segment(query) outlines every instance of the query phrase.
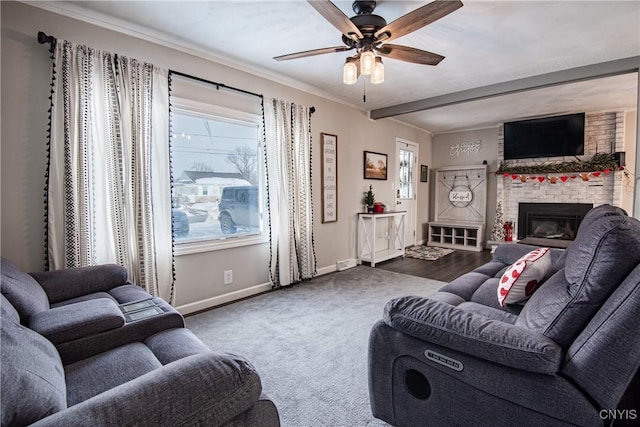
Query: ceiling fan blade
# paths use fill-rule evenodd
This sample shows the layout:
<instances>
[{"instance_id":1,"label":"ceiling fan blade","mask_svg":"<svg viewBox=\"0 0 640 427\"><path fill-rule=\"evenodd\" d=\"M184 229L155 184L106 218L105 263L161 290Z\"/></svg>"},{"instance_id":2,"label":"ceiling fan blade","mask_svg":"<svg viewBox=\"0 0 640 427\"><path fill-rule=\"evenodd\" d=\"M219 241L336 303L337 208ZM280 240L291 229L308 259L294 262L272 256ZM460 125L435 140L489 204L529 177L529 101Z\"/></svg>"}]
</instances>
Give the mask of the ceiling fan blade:
<instances>
[{"instance_id":1,"label":"ceiling fan blade","mask_svg":"<svg viewBox=\"0 0 640 427\"><path fill-rule=\"evenodd\" d=\"M426 65L436 65L445 58L445 57L434 53L418 49L405 46L390 44L384 44L376 51L382 56L397 60Z\"/></svg>"},{"instance_id":2,"label":"ceiling fan blade","mask_svg":"<svg viewBox=\"0 0 640 427\"><path fill-rule=\"evenodd\" d=\"M451 1L449 0L436 0L432 2L400 17L376 32L374 37L386 42L403 36L419 29L449 14L463 6L462 2L458 0ZM389 36L385 38L382 34L389 33Z\"/></svg>"},{"instance_id":3,"label":"ceiling fan blade","mask_svg":"<svg viewBox=\"0 0 640 427\"><path fill-rule=\"evenodd\" d=\"M279 56L272 58L277 61L281 61L301 58L305 57L325 54L330 53L347 51L353 49L345 46L337 46L335 47L330 47L317 49L298 52Z\"/></svg>"},{"instance_id":4,"label":"ceiling fan blade","mask_svg":"<svg viewBox=\"0 0 640 427\"><path fill-rule=\"evenodd\" d=\"M347 37L356 41L358 41L364 37L358 28L342 11L329 0L307 0L309 4L329 22Z\"/></svg>"}]
</instances>

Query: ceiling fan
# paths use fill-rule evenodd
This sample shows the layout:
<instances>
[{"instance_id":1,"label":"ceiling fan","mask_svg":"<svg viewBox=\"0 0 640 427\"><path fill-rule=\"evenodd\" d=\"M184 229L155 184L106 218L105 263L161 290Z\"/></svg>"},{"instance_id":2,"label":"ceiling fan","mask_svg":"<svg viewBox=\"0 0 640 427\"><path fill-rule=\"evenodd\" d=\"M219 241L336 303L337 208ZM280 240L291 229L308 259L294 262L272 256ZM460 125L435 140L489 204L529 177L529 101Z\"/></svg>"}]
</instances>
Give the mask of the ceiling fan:
<instances>
[{"instance_id":1,"label":"ceiling fan","mask_svg":"<svg viewBox=\"0 0 640 427\"><path fill-rule=\"evenodd\" d=\"M354 1L352 7L357 16L349 18L336 6L330 0L307 0L309 4L329 22L341 32L344 45L310 50L273 57L278 61L288 60L329 53L349 51L355 49L358 54L347 59L345 66L343 78L345 83L350 84L355 83L359 74L372 75L372 83L382 83L374 80L375 67L378 63L383 70L381 57L386 57L397 60L419 64L430 65L436 65L443 60L444 56L416 48L388 43L388 42L417 30L447 15L464 5L460 0L437 0L410 12L387 24L385 19L372 13L376 6L376 1ZM347 81L347 71L351 72L351 78Z\"/></svg>"}]
</instances>

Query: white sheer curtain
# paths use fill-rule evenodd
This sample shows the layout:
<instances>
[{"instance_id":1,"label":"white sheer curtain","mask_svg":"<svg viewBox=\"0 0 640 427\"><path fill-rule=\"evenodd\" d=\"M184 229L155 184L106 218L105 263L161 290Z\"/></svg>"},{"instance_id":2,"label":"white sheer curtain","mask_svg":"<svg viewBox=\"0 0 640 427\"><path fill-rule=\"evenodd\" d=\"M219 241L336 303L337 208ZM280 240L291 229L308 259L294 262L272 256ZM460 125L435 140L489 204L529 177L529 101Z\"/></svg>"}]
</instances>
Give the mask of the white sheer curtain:
<instances>
[{"instance_id":1,"label":"white sheer curtain","mask_svg":"<svg viewBox=\"0 0 640 427\"><path fill-rule=\"evenodd\" d=\"M311 149L310 116L309 108L279 100L266 98L264 102L268 210L269 216L271 252L270 269L271 279L275 286L285 286L311 278L316 274L316 263L313 233L311 177Z\"/></svg>"},{"instance_id":2,"label":"white sheer curtain","mask_svg":"<svg viewBox=\"0 0 640 427\"><path fill-rule=\"evenodd\" d=\"M47 193L47 248L49 269L58 269L115 262L127 268L133 282L143 287L153 295L171 301L173 297L173 261L171 227L171 191L169 158L168 91L168 70L129 58L58 40L53 51L54 71L52 91L51 127Z\"/></svg>"}]
</instances>

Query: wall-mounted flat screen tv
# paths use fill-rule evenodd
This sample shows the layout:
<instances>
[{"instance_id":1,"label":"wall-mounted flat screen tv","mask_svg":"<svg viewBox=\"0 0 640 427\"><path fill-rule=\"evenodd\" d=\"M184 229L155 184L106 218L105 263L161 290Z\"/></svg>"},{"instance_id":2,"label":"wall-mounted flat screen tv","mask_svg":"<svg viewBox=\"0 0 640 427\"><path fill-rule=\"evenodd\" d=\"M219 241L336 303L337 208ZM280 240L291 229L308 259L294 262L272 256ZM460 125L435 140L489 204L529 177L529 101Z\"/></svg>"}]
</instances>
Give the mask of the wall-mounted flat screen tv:
<instances>
[{"instance_id":1,"label":"wall-mounted flat screen tv","mask_svg":"<svg viewBox=\"0 0 640 427\"><path fill-rule=\"evenodd\" d=\"M585 113L573 114L512 122L504 123L504 159L516 159L580 155L584 154L584 135Z\"/></svg>"}]
</instances>

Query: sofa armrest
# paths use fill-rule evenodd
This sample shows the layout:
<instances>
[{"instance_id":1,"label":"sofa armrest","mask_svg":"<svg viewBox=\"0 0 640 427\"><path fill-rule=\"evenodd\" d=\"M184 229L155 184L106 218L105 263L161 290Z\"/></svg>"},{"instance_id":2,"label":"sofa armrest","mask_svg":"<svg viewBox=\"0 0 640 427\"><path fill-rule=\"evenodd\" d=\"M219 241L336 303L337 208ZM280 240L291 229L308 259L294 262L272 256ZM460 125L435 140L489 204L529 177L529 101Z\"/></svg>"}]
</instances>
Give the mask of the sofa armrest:
<instances>
[{"instance_id":1,"label":"sofa armrest","mask_svg":"<svg viewBox=\"0 0 640 427\"><path fill-rule=\"evenodd\" d=\"M120 309L112 300L105 298L99 298L50 309L33 315L29 320L29 328L41 334L54 344L58 344L75 340L87 336L122 327L125 323L125 319Z\"/></svg>"},{"instance_id":2,"label":"sofa armrest","mask_svg":"<svg viewBox=\"0 0 640 427\"><path fill-rule=\"evenodd\" d=\"M105 264L103 265L82 267L34 273L30 273L45 291L51 304L97 292L107 292L116 287L129 283L126 269L118 265L112 264Z\"/></svg>"},{"instance_id":3,"label":"sofa armrest","mask_svg":"<svg viewBox=\"0 0 640 427\"><path fill-rule=\"evenodd\" d=\"M261 385L260 378L251 364L244 358L227 354L221 354L208 351L173 362L128 382L45 418L31 426L47 426L128 425L145 426L178 425L222 425L257 404L261 394Z\"/></svg>"},{"instance_id":4,"label":"sofa armrest","mask_svg":"<svg viewBox=\"0 0 640 427\"><path fill-rule=\"evenodd\" d=\"M395 298L387 303L384 313L384 322L391 327L416 338L434 343L458 351L500 364L532 372L551 374L558 373L563 356L560 346L552 340L537 332L528 329L485 317L439 301L413 296Z\"/></svg>"}]
</instances>

